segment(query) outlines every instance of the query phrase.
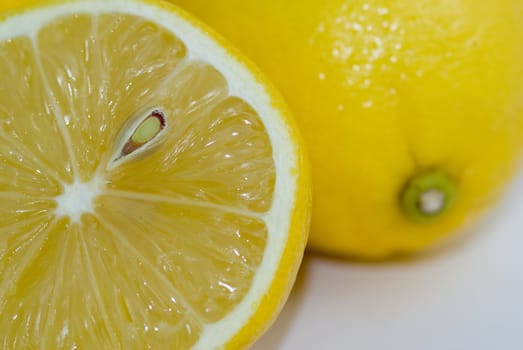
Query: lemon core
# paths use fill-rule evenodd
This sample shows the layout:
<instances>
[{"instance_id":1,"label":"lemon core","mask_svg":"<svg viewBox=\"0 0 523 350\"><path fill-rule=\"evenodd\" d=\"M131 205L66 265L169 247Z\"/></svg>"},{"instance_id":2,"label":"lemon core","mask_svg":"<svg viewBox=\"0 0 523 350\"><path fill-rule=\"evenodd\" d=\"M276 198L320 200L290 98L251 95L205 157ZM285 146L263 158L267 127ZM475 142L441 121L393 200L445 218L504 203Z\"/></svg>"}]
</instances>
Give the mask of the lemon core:
<instances>
[{"instance_id":1,"label":"lemon core","mask_svg":"<svg viewBox=\"0 0 523 350\"><path fill-rule=\"evenodd\" d=\"M72 184L64 185L63 193L55 198L57 203L56 214L58 217L69 216L71 222L79 222L83 214L88 213L95 213L93 202L94 200L101 192L100 180L95 177L91 181L85 182L76 181Z\"/></svg>"}]
</instances>

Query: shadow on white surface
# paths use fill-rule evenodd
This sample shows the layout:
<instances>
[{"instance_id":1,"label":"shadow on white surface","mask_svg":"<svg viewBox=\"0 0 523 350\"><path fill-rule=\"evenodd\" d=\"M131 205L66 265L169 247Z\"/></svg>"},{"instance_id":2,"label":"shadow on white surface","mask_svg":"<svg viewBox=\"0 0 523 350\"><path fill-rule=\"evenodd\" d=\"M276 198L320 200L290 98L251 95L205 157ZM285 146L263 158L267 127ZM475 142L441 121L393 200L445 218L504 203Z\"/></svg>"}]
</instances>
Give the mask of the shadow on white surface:
<instances>
[{"instance_id":1,"label":"shadow on white surface","mask_svg":"<svg viewBox=\"0 0 523 350\"><path fill-rule=\"evenodd\" d=\"M415 260L392 261L382 264L369 264L329 259L309 254L306 257L293 292L281 315L264 337L254 346L252 350L306 350L310 349L331 350L344 349L367 350L493 350L523 350L523 172L510 187L502 201L485 216L478 225L448 244Z\"/></svg>"}]
</instances>

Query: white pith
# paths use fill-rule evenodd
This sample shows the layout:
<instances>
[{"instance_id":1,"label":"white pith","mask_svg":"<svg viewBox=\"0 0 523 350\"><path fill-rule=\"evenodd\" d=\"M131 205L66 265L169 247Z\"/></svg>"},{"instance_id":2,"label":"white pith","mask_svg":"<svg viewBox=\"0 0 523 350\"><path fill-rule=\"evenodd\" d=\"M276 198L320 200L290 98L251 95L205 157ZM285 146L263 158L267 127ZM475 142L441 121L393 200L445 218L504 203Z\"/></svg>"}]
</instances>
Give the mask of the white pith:
<instances>
[{"instance_id":1,"label":"white pith","mask_svg":"<svg viewBox=\"0 0 523 350\"><path fill-rule=\"evenodd\" d=\"M83 214L93 213L95 212L93 204L94 200L101 192L102 179L98 177L95 177L87 182L76 181L72 184L63 184L64 188L63 193L55 198L57 205L55 213L56 217L68 216L73 223L79 223Z\"/></svg>"},{"instance_id":2,"label":"white pith","mask_svg":"<svg viewBox=\"0 0 523 350\"><path fill-rule=\"evenodd\" d=\"M256 81L247 68L240 63L228 52L212 40L203 32L173 12L169 12L152 5L126 0L95 0L87 2L77 1L59 5L54 5L12 17L0 24L0 41L21 35L32 36L43 26L60 16L75 13L83 13L96 14L112 12L134 15L156 22L173 33L184 42L187 48L188 60L196 59L208 62L224 75L229 85L230 95L242 98L256 110L262 119L271 141L276 172L276 180L272 208L262 216L268 228L268 239L264 257L259 267L250 290L240 304L229 314L217 323L205 325L199 340L195 345L195 349L211 349L219 347L236 334L256 310L262 295L266 293L271 284L287 241L291 214L293 209L296 189L296 175L294 171L298 160L286 126L280 119L280 112L273 107L273 101L263 86ZM59 216L69 216L72 221L79 221L82 214L91 212L93 199L104 190L99 186L103 179L95 178L85 182L76 181L72 184L63 184L64 192L55 199L58 205L55 213Z\"/></svg>"}]
</instances>

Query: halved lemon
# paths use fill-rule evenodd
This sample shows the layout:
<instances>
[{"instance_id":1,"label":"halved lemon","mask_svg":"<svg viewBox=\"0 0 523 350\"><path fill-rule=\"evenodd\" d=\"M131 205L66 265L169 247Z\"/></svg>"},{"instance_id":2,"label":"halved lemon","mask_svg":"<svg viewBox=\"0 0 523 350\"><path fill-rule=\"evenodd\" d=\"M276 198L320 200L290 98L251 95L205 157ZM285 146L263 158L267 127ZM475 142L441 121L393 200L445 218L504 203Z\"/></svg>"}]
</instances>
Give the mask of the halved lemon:
<instances>
[{"instance_id":1,"label":"halved lemon","mask_svg":"<svg viewBox=\"0 0 523 350\"><path fill-rule=\"evenodd\" d=\"M253 67L200 24L171 5L153 1L97 0L90 1L6 2L0 23L0 345L6 349L183 349L244 348L253 342L268 326L284 303L295 277L306 241L310 202L308 170L303 154L302 142L282 100Z\"/></svg>"}]
</instances>

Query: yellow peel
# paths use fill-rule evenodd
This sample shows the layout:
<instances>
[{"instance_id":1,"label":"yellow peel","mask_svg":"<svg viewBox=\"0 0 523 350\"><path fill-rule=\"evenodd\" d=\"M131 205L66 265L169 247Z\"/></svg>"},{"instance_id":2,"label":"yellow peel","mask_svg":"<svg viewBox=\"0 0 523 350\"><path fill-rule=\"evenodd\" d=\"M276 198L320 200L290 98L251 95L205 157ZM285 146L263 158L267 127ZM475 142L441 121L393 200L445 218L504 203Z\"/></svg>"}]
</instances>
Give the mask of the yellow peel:
<instances>
[{"instance_id":1,"label":"yellow peel","mask_svg":"<svg viewBox=\"0 0 523 350\"><path fill-rule=\"evenodd\" d=\"M310 151L314 185L314 207L309 247L317 251L338 255L378 259L397 254L418 252L433 246L463 229L495 202L518 165L523 147L523 13L520 0L424 0L420 1L402 0L286 0L227 0L217 1L195 0L171 0L202 18L249 55L272 79L283 94L296 116ZM410 219L402 208L401 193L410 178L432 170L447 174L455 183L456 197L450 209L429 223Z\"/></svg>"}]
</instances>

